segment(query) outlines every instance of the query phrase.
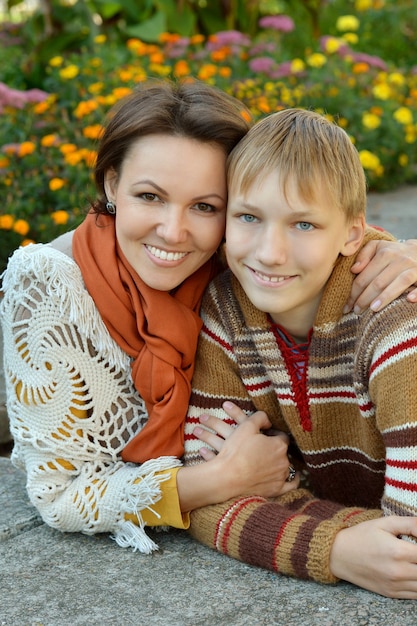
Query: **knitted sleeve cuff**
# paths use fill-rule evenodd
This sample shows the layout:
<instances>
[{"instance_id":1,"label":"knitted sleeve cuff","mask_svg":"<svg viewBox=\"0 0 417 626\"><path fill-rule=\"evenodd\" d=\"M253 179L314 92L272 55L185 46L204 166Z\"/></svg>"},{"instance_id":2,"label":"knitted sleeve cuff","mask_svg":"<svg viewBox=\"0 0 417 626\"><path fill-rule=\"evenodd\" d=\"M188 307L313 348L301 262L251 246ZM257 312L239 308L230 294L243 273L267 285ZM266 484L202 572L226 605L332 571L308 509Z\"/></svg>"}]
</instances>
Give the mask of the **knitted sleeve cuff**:
<instances>
[{"instance_id":1,"label":"knitted sleeve cuff","mask_svg":"<svg viewBox=\"0 0 417 626\"><path fill-rule=\"evenodd\" d=\"M191 523L190 532L196 539L219 551L249 564L299 578L313 580L323 583L334 583L338 580L330 571L330 552L336 534L344 528L381 515L381 511L366 511L362 509L349 509L328 501L318 500L304 489L297 489L275 500L267 500L257 496L245 497L194 511L191 515Z\"/></svg>"}]
</instances>

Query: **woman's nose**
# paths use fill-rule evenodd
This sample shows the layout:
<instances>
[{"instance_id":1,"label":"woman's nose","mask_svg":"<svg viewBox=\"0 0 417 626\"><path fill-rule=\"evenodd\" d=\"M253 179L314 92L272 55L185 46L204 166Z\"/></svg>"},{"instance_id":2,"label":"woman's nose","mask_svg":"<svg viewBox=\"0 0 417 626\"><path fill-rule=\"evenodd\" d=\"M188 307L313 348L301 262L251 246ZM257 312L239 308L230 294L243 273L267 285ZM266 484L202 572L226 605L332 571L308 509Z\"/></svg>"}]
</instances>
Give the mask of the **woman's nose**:
<instances>
[{"instance_id":1,"label":"woman's nose","mask_svg":"<svg viewBox=\"0 0 417 626\"><path fill-rule=\"evenodd\" d=\"M183 243L187 238L187 220L182 210L172 208L166 212L156 230L157 234L168 243L174 244L179 243Z\"/></svg>"}]
</instances>

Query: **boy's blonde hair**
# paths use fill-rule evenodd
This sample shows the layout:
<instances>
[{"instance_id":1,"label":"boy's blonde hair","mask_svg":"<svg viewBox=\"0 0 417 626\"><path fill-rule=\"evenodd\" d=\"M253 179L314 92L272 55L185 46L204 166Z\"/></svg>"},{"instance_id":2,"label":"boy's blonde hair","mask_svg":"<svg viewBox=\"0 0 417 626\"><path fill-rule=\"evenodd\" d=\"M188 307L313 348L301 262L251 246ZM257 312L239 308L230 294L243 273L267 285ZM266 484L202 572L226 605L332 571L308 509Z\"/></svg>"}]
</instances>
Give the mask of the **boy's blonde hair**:
<instances>
[{"instance_id":1,"label":"boy's blonde hair","mask_svg":"<svg viewBox=\"0 0 417 626\"><path fill-rule=\"evenodd\" d=\"M318 113L301 109L287 109L270 115L257 122L233 150L228 159L228 178L229 192L245 195L253 184L259 184L273 171L277 170L277 182L282 185L285 193L289 177L296 183L298 191L303 199L308 202L319 200L323 193L327 193L337 207L345 213L348 221L366 213L366 179L357 150L344 130Z\"/></svg>"}]
</instances>

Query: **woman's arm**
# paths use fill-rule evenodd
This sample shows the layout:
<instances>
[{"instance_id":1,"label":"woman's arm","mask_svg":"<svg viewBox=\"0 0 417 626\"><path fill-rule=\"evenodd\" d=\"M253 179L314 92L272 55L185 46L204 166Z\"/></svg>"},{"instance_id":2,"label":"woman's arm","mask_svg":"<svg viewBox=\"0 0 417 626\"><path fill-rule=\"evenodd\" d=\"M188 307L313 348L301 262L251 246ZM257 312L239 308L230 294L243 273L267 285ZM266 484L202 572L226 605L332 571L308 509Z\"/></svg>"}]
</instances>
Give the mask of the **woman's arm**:
<instances>
[{"instance_id":1,"label":"woman's arm","mask_svg":"<svg viewBox=\"0 0 417 626\"><path fill-rule=\"evenodd\" d=\"M417 240L413 239L401 243L380 240L369 241L363 248L358 255L356 263L352 267L352 272L358 274L353 283L351 295L346 305L346 313L354 308L359 312L371 307L375 311L380 310L409 288L416 285L417 279ZM408 294L407 298L412 302L417 302L417 288L413 288Z\"/></svg>"},{"instance_id":2,"label":"woman's arm","mask_svg":"<svg viewBox=\"0 0 417 626\"><path fill-rule=\"evenodd\" d=\"M123 463L119 455L127 440L146 419L146 413L127 373L130 369L127 357L109 337L91 299L84 288L78 268L71 259L47 246L32 246L17 252L11 260L3 282L4 295L1 307L8 406L11 430L15 443L11 460L27 472L27 488L31 502L36 506L45 522L62 531L75 531L87 533L111 532L121 545L130 545L146 553L155 547L143 530L146 513L158 503L164 486L180 463L176 458L168 457L152 460L141 466ZM129 521L131 514L135 516L137 525Z\"/></svg>"}]
</instances>

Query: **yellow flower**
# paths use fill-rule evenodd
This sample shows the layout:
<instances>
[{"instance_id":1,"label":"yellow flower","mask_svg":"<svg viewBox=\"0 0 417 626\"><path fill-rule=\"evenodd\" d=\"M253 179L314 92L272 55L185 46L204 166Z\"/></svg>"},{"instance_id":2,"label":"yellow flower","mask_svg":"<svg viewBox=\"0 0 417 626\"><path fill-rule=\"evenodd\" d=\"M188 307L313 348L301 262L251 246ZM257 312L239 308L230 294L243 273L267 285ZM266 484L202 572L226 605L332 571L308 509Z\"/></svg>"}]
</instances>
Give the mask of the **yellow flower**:
<instances>
[{"instance_id":1,"label":"yellow flower","mask_svg":"<svg viewBox=\"0 0 417 626\"><path fill-rule=\"evenodd\" d=\"M356 0L355 3L355 10L359 12L363 12L368 10L372 8L373 2L373 0Z\"/></svg>"},{"instance_id":2,"label":"yellow flower","mask_svg":"<svg viewBox=\"0 0 417 626\"><path fill-rule=\"evenodd\" d=\"M349 33L345 33L342 35L342 39L348 43L354 45L358 43L359 39L358 35L356 33L348 32Z\"/></svg>"},{"instance_id":3,"label":"yellow flower","mask_svg":"<svg viewBox=\"0 0 417 626\"><path fill-rule=\"evenodd\" d=\"M72 64L64 68L59 72L60 77L64 80L70 80L74 78L78 75L79 71L78 67L76 65Z\"/></svg>"},{"instance_id":4,"label":"yellow flower","mask_svg":"<svg viewBox=\"0 0 417 626\"><path fill-rule=\"evenodd\" d=\"M60 67L63 63L63 57L61 56L54 56L56 57L52 57L49 61L49 65L52 67Z\"/></svg>"},{"instance_id":5,"label":"yellow flower","mask_svg":"<svg viewBox=\"0 0 417 626\"><path fill-rule=\"evenodd\" d=\"M34 143L29 141L25 141L27 142L22 142L19 147L18 154L19 157L23 157L31 154L35 151L36 147Z\"/></svg>"},{"instance_id":6,"label":"yellow flower","mask_svg":"<svg viewBox=\"0 0 417 626\"><path fill-rule=\"evenodd\" d=\"M6 157L4 157L0 156L0 169L4 169L8 167L10 163L9 159Z\"/></svg>"},{"instance_id":7,"label":"yellow flower","mask_svg":"<svg viewBox=\"0 0 417 626\"><path fill-rule=\"evenodd\" d=\"M406 107L399 107L393 114L394 119L397 121L401 124L405 125L412 124L413 122L413 115L411 111L411 110Z\"/></svg>"},{"instance_id":8,"label":"yellow flower","mask_svg":"<svg viewBox=\"0 0 417 626\"><path fill-rule=\"evenodd\" d=\"M406 167L408 164L409 160L407 155L405 154L400 154L398 160L399 165L402 167Z\"/></svg>"},{"instance_id":9,"label":"yellow flower","mask_svg":"<svg viewBox=\"0 0 417 626\"><path fill-rule=\"evenodd\" d=\"M29 232L30 228L30 227L27 221L23 219L17 219L13 226L13 231L22 236L24 236Z\"/></svg>"},{"instance_id":10,"label":"yellow flower","mask_svg":"<svg viewBox=\"0 0 417 626\"><path fill-rule=\"evenodd\" d=\"M101 59L97 57L95 57L90 60L90 66L95 69L101 67L103 63Z\"/></svg>"},{"instance_id":11,"label":"yellow flower","mask_svg":"<svg viewBox=\"0 0 417 626\"><path fill-rule=\"evenodd\" d=\"M403 74L402 74L398 72L392 72L388 77L388 81L392 84L394 85L401 86L405 84L406 80Z\"/></svg>"},{"instance_id":12,"label":"yellow flower","mask_svg":"<svg viewBox=\"0 0 417 626\"><path fill-rule=\"evenodd\" d=\"M64 225L68 222L69 216L69 215L66 211L62 210L59 210L52 213L51 216L52 219L56 225Z\"/></svg>"},{"instance_id":13,"label":"yellow flower","mask_svg":"<svg viewBox=\"0 0 417 626\"><path fill-rule=\"evenodd\" d=\"M7 230L11 230L12 226L13 226L14 220L13 216L9 214L5 214L7 215L0 215L0 229Z\"/></svg>"},{"instance_id":14,"label":"yellow flower","mask_svg":"<svg viewBox=\"0 0 417 626\"><path fill-rule=\"evenodd\" d=\"M56 178L52 178L49 182L49 189L52 191L56 191L60 189L65 185L65 181L63 179L55 177Z\"/></svg>"},{"instance_id":15,"label":"yellow flower","mask_svg":"<svg viewBox=\"0 0 417 626\"><path fill-rule=\"evenodd\" d=\"M345 15L339 17L336 22L336 29L343 32L348 31L357 31L359 27L360 23L357 17L353 15Z\"/></svg>"},{"instance_id":16,"label":"yellow flower","mask_svg":"<svg viewBox=\"0 0 417 626\"><path fill-rule=\"evenodd\" d=\"M49 147L53 146L56 142L57 138L55 134L47 134L49 135L45 135L41 140L41 145L45 147Z\"/></svg>"},{"instance_id":17,"label":"yellow flower","mask_svg":"<svg viewBox=\"0 0 417 626\"><path fill-rule=\"evenodd\" d=\"M328 37L328 38L325 43L325 50L330 54L334 53L338 51L342 44L342 42L338 39L334 37Z\"/></svg>"},{"instance_id":18,"label":"yellow flower","mask_svg":"<svg viewBox=\"0 0 417 626\"><path fill-rule=\"evenodd\" d=\"M21 247L22 245L23 247L31 244L35 244L35 241L33 239L29 239L25 238L21 243Z\"/></svg>"},{"instance_id":19,"label":"yellow flower","mask_svg":"<svg viewBox=\"0 0 417 626\"><path fill-rule=\"evenodd\" d=\"M91 125L84 128L82 132L83 136L90 139L99 139L102 134L104 130L103 126L99 124L94 124L96 125Z\"/></svg>"},{"instance_id":20,"label":"yellow flower","mask_svg":"<svg viewBox=\"0 0 417 626\"><path fill-rule=\"evenodd\" d=\"M381 164L378 156L374 154L367 150L361 150L359 153L360 160L362 165L364 169L375 171L379 170Z\"/></svg>"},{"instance_id":21,"label":"yellow flower","mask_svg":"<svg viewBox=\"0 0 417 626\"><path fill-rule=\"evenodd\" d=\"M375 129L379 127L381 123L381 121L380 117L372 113L366 112L362 114L362 123L364 127L371 130Z\"/></svg>"},{"instance_id":22,"label":"yellow flower","mask_svg":"<svg viewBox=\"0 0 417 626\"><path fill-rule=\"evenodd\" d=\"M382 83L374 86L372 90L373 95L377 98L381 100L387 100L390 98L391 94L391 88L386 83Z\"/></svg>"},{"instance_id":23,"label":"yellow flower","mask_svg":"<svg viewBox=\"0 0 417 626\"><path fill-rule=\"evenodd\" d=\"M319 68L323 66L327 63L327 59L326 56L320 53L314 53L309 56L308 56L306 60L308 65L312 67Z\"/></svg>"},{"instance_id":24,"label":"yellow flower","mask_svg":"<svg viewBox=\"0 0 417 626\"><path fill-rule=\"evenodd\" d=\"M88 90L91 94L96 95L102 92L104 87L104 83L102 82L97 82L90 85L89 84Z\"/></svg>"},{"instance_id":25,"label":"yellow flower","mask_svg":"<svg viewBox=\"0 0 417 626\"><path fill-rule=\"evenodd\" d=\"M107 38L106 35L102 34L100 34L94 37L94 42L98 44L102 44L106 42Z\"/></svg>"},{"instance_id":26,"label":"yellow flower","mask_svg":"<svg viewBox=\"0 0 417 626\"><path fill-rule=\"evenodd\" d=\"M291 61L291 72L293 73L297 73L302 72L305 68L305 64L303 60L298 58L296 58Z\"/></svg>"}]
</instances>

